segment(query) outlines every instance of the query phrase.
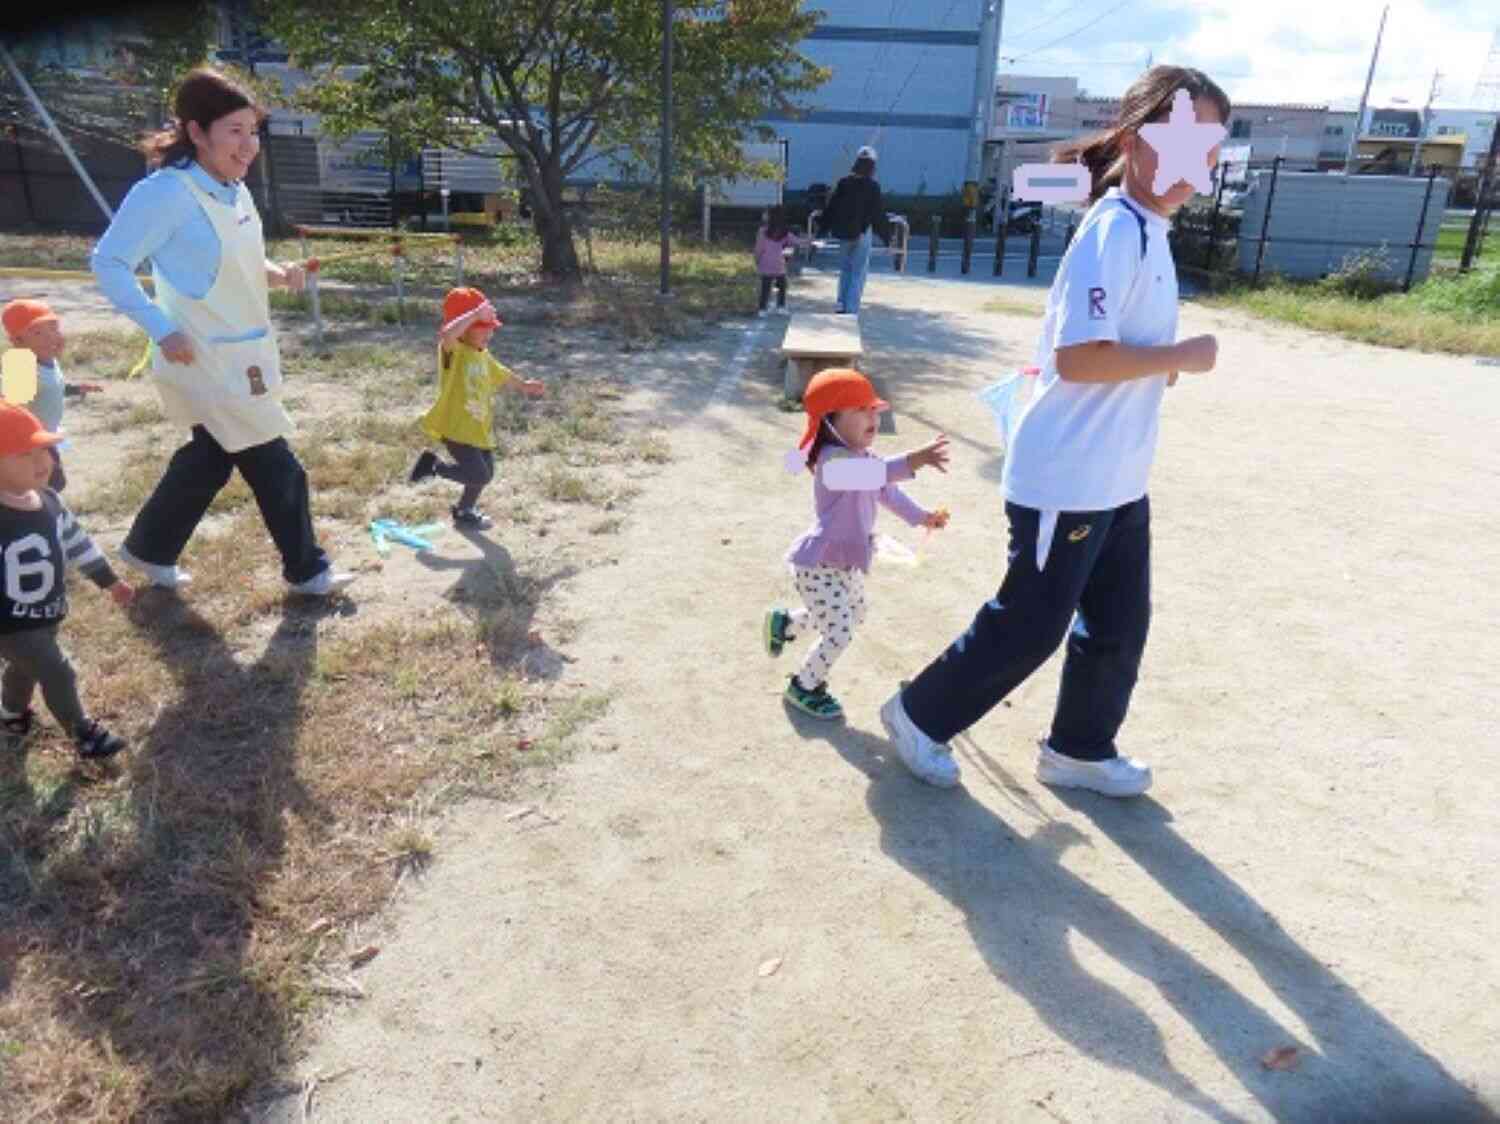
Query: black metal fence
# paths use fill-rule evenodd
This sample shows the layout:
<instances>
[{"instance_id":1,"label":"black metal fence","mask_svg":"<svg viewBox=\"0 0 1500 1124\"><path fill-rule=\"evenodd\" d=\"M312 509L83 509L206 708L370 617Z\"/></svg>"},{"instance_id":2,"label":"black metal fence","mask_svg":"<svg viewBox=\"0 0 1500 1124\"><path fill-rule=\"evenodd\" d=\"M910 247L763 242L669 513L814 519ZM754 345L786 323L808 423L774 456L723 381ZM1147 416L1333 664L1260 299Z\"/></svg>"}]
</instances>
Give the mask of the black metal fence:
<instances>
[{"instance_id":1,"label":"black metal fence","mask_svg":"<svg viewBox=\"0 0 1500 1124\"><path fill-rule=\"evenodd\" d=\"M1422 202L1415 224L1392 230L1392 236L1378 241L1276 236L1271 231L1284 164L1279 157L1257 170L1265 176L1266 202L1254 229L1244 229L1244 213L1228 186L1225 166L1219 169L1217 188L1211 204L1186 207L1175 215L1171 235L1178 261L1211 273L1231 272L1237 268L1242 243L1248 240L1255 245L1254 265L1248 272L1252 284L1259 284L1263 275L1268 245L1306 245L1347 250L1351 257L1370 252L1403 254L1400 288L1405 292L1413 285L1421 252L1431 249L1435 259L1442 256L1445 229L1454 235L1452 241L1455 251L1461 241L1472 241L1474 249L1450 255L1465 270L1478 258L1500 191L1494 176L1486 178L1479 166L1444 170L1432 165L1424 178ZM1443 208L1452 182L1466 178L1478 185L1474 191L1475 209L1468 217L1462 240L1457 229L1439 221L1435 235L1424 239L1434 208ZM1478 238L1469 238L1470 230L1477 232Z\"/></svg>"}]
</instances>

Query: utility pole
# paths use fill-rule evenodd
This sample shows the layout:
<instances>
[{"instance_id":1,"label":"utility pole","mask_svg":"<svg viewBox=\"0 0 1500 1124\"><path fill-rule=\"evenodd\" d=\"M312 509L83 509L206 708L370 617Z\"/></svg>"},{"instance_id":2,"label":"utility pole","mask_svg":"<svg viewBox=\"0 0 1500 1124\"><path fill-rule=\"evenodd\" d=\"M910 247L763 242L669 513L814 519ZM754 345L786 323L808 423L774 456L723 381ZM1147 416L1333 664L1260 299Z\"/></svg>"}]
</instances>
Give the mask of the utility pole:
<instances>
[{"instance_id":1,"label":"utility pole","mask_svg":"<svg viewBox=\"0 0 1500 1124\"><path fill-rule=\"evenodd\" d=\"M993 120L1003 0L982 0L978 66L976 74L974 100L974 120L966 165L965 202L972 220L978 203L978 182L983 170L983 155Z\"/></svg>"},{"instance_id":2,"label":"utility pole","mask_svg":"<svg viewBox=\"0 0 1500 1124\"><path fill-rule=\"evenodd\" d=\"M1432 104L1437 95L1442 77L1441 72L1435 70L1426 103L1423 107L1418 137L1414 146L1413 155L1409 174L1415 176L1420 168L1420 154L1422 146L1422 141L1427 131Z\"/></svg>"},{"instance_id":3,"label":"utility pole","mask_svg":"<svg viewBox=\"0 0 1500 1124\"><path fill-rule=\"evenodd\" d=\"M1369 93L1376 67L1383 33L1389 10L1388 5L1383 8L1380 23L1367 77L1346 155L1345 171L1346 175L1353 171L1357 160L1358 137L1363 124Z\"/></svg>"},{"instance_id":4,"label":"utility pole","mask_svg":"<svg viewBox=\"0 0 1500 1124\"><path fill-rule=\"evenodd\" d=\"M662 0L662 39L660 189L660 293L664 298L670 294L670 265L671 201L670 193L672 150L672 69L674 4L673 0Z\"/></svg>"}]
</instances>

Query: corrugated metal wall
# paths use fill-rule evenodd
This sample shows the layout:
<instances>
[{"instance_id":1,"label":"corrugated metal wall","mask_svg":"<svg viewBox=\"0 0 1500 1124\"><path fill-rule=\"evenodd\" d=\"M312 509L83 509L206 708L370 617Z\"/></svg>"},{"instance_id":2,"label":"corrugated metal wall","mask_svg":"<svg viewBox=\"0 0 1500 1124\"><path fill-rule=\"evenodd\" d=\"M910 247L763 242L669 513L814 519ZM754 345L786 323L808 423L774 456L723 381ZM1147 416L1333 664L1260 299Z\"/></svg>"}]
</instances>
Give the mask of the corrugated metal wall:
<instances>
[{"instance_id":1,"label":"corrugated metal wall","mask_svg":"<svg viewBox=\"0 0 1500 1124\"><path fill-rule=\"evenodd\" d=\"M1277 178L1261 270L1299 278L1317 278L1338 270L1348 256L1359 253L1361 246L1376 248L1385 245L1390 266L1386 273L1389 280L1400 282L1406 276L1413 239L1429 246L1418 251L1414 283L1426 278L1452 184L1440 177L1434 184L1419 238L1417 229L1428 180L1402 177L1282 172ZM1253 172L1240 230L1239 269L1253 272L1270 192L1271 172Z\"/></svg>"}]
</instances>

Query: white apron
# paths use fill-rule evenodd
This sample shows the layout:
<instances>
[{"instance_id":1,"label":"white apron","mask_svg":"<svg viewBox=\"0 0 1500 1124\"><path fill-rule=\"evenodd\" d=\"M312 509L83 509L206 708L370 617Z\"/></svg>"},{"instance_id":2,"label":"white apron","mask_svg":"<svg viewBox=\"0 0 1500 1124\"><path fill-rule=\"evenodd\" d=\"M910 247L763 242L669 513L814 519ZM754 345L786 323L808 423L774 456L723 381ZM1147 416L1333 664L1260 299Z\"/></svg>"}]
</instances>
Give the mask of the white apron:
<instances>
[{"instance_id":1,"label":"white apron","mask_svg":"<svg viewBox=\"0 0 1500 1124\"><path fill-rule=\"evenodd\" d=\"M191 364L172 363L153 347L152 372L167 418L184 426L202 425L227 452L236 452L292 434L294 425L279 401L282 385L279 351L270 318L262 224L249 190L242 186L232 209L202 190L185 171L171 169L194 195L219 238L221 259L213 285L201 300L183 295L153 266L157 302L192 344L195 357Z\"/></svg>"}]
</instances>

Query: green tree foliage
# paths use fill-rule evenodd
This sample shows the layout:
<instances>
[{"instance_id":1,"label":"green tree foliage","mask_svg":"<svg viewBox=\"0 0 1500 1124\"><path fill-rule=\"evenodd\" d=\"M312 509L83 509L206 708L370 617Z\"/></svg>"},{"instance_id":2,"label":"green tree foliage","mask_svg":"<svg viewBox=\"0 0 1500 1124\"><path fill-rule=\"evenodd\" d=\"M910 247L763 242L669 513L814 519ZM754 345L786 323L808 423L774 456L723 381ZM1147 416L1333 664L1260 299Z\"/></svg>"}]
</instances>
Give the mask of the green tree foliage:
<instances>
[{"instance_id":1,"label":"green tree foliage","mask_svg":"<svg viewBox=\"0 0 1500 1124\"><path fill-rule=\"evenodd\" d=\"M655 175L660 114L661 0L318 0L261 0L267 29L315 79L298 97L335 137L378 128L410 143L480 152L487 138L497 138L514 157L530 191L544 272L561 278L578 275L579 265L563 195L569 176L612 179L609 160ZM679 4L673 36L675 178L723 178L746 171L740 145L768 109L795 109L797 96L817 87L828 76L796 50L818 19L796 0L721 0Z\"/></svg>"}]
</instances>

